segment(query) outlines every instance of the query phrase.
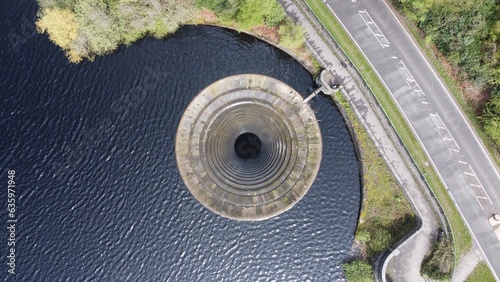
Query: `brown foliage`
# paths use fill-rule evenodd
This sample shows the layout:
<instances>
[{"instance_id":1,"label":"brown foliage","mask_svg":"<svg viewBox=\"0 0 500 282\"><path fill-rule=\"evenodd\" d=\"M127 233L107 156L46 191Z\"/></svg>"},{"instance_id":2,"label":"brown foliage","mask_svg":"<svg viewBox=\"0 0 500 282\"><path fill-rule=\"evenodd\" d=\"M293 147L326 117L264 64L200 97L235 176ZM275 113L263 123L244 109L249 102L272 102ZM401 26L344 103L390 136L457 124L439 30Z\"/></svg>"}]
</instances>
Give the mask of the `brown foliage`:
<instances>
[{"instance_id":1,"label":"brown foliage","mask_svg":"<svg viewBox=\"0 0 500 282\"><path fill-rule=\"evenodd\" d=\"M202 9L199 14L203 22L209 24L217 23L218 19L217 15L212 11L208 9Z\"/></svg>"},{"instance_id":2,"label":"brown foliage","mask_svg":"<svg viewBox=\"0 0 500 282\"><path fill-rule=\"evenodd\" d=\"M279 42L280 38L278 31L278 27L276 26L269 26L262 25L254 27L253 27L251 31L261 37L265 39L275 43Z\"/></svg>"}]
</instances>

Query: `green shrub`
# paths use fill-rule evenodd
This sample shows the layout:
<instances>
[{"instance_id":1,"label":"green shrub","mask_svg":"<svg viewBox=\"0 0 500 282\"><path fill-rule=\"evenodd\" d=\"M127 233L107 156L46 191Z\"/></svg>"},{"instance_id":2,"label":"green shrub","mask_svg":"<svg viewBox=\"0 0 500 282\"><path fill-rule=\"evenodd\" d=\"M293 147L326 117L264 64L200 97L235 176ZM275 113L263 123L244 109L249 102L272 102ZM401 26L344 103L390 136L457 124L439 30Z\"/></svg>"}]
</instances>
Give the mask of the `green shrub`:
<instances>
[{"instance_id":1,"label":"green shrub","mask_svg":"<svg viewBox=\"0 0 500 282\"><path fill-rule=\"evenodd\" d=\"M344 271L347 281L352 282L372 282L373 280L373 274L371 265L363 261L357 260L351 262L343 264L343 267Z\"/></svg>"},{"instance_id":2,"label":"green shrub","mask_svg":"<svg viewBox=\"0 0 500 282\"><path fill-rule=\"evenodd\" d=\"M486 106L484 115L481 118L484 124L484 128L488 135L494 140L498 147L500 147L500 96L494 96L491 100Z\"/></svg>"},{"instance_id":3,"label":"green shrub","mask_svg":"<svg viewBox=\"0 0 500 282\"><path fill-rule=\"evenodd\" d=\"M196 0L196 5L201 8L206 8L211 10L220 16L225 17L229 19L234 18L238 12L238 8L240 4L241 4L243 0Z\"/></svg>"},{"instance_id":4,"label":"green shrub","mask_svg":"<svg viewBox=\"0 0 500 282\"><path fill-rule=\"evenodd\" d=\"M441 240L436 243L434 248L430 255L424 259L421 269L422 275L437 280L441 280L450 279L453 268L454 259L453 250L453 246L449 237Z\"/></svg>"},{"instance_id":5,"label":"green shrub","mask_svg":"<svg viewBox=\"0 0 500 282\"><path fill-rule=\"evenodd\" d=\"M282 22L285 18L286 13L285 12L282 6L276 1L269 1L265 2L269 4L265 8L265 21L266 25L271 26L276 26Z\"/></svg>"},{"instance_id":6,"label":"green shrub","mask_svg":"<svg viewBox=\"0 0 500 282\"><path fill-rule=\"evenodd\" d=\"M264 16L265 12L263 8L264 8L266 0L243 0L239 7L238 12L236 16L236 20L241 27L245 29L248 29L254 26L261 25L264 23Z\"/></svg>"},{"instance_id":7,"label":"green shrub","mask_svg":"<svg viewBox=\"0 0 500 282\"><path fill-rule=\"evenodd\" d=\"M305 40L303 27L302 27L291 22L287 22L286 24L282 25L279 28L280 42L283 46L290 48L299 48L304 44Z\"/></svg>"}]
</instances>

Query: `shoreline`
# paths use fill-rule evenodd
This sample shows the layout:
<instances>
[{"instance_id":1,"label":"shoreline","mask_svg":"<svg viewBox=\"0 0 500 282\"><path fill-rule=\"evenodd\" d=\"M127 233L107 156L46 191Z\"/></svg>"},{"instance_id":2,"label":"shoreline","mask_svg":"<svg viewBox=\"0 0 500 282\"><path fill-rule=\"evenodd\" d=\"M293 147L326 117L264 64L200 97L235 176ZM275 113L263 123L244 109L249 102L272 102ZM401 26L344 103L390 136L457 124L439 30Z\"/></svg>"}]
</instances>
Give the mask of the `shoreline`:
<instances>
[{"instance_id":1,"label":"shoreline","mask_svg":"<svg viewBox=\"0 0 500 282\"><path fill-rule=\"evenodd\" d=\"M218 24L212 23L204 23L200 24L183 24L180 26L192 26L203 25L217 27L231 30L248 35L252 36L273 46L279 49L287 54L293 58L297 61L307 70L315 77L321 69L321 67L316 69L313 63L308 62L293 50L286 47L282 45L277 42L274 42L269 39L254 32L240 29L229 25ZM305 45L303 48L307 50L308 57L311 61L316 59L313 54L312 55Z\"/></svg>"}]
</instances>

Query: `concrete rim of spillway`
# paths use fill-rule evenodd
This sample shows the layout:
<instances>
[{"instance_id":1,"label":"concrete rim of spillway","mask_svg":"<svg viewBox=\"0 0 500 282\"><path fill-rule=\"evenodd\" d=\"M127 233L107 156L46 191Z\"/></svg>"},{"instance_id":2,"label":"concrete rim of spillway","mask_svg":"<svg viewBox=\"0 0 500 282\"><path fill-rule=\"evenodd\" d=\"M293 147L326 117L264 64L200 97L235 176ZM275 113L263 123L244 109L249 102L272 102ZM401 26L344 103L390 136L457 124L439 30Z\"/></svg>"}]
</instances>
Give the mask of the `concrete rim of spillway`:
<instances>
[{"instance_id":1,"label":"concrete rim of spillway","mask_svg":"<svg viewBox=\"0 0 500 282\"><path fill-rule=\"evenodd\" d=\"M266 219L283 213L303 198L313 183L320 167L322 152L321 132L313 111L298 92L283 82L267 76L255 74L244 74L227 77L219 80L204 89L194 98L186 109L178 125L175 147L178 168L185 185L194 197L205 207L219 215L232 219L250 221Z\"/></svg>"}]
</instances>

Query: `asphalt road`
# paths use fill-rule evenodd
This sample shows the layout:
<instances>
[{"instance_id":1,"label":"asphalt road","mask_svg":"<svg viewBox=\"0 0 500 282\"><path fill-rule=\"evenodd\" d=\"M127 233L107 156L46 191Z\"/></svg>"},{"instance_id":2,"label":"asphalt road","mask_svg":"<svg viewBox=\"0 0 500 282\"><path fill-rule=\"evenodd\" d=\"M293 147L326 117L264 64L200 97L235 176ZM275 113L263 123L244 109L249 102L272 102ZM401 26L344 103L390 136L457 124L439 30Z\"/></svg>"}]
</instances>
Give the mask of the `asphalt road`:
<instances>
[{"instance_id":1,"label":"asphalt road","mask_svg":"<svg viewBox=\"0 0 500 282\"><path fill-rule=\"evenodd\" d=\"M392 94L395 100L412 127L454 200L497 280L500 275L500 242L495 236L488 222L488 217L500 211L500 175L484 148L449 92L435 73L419 49L387 5L383 0L326 0L325 9L329 9L344 26Z\"/></svg>"}]
</instances>

